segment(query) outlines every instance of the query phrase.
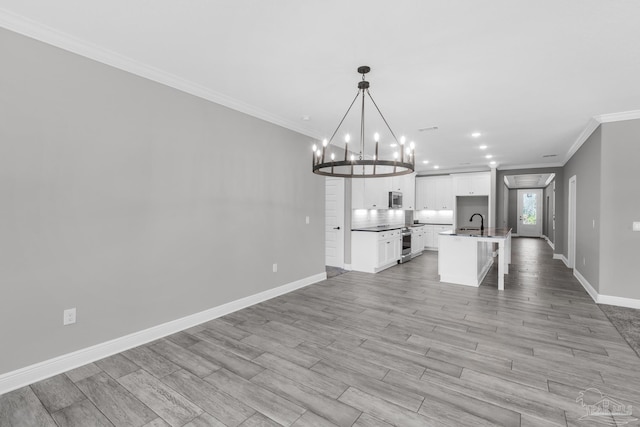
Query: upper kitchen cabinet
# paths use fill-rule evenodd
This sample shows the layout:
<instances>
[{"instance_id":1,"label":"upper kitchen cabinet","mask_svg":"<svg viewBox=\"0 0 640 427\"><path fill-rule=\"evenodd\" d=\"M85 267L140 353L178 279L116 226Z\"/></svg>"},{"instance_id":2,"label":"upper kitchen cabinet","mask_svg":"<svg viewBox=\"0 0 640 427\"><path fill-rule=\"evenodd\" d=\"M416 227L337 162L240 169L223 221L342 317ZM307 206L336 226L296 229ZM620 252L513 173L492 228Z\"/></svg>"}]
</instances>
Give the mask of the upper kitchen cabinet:
<instances>
[{"instance_id":1,"label":"upper kitchen cabinet","mask_svg":"<svg viewBox=\"0 0 640 427\"><path fill-rule=\"evenodd\" d=\"M422 177L416 178L416 210L449 210L453 209L454 199L452 189L452 177L448 176Z\"/></svg>"},{"instance_id":2,"label":"upper kitchen cabinet","mask_svg":"<svg viewBox=\"0 0 640 427\"><path fill-rule=\"evenodd\" d=\"M416 183L415 173L404 175L393 177L391 179L391 187L388 191L397 191L402 193L403 201L402 205L402 209L408 210L412 210L416 209L415 200L415 181Z\"/></svg>"},{"instance_id":3,"label":"upper kitchen cabinet","mask_svg":"<svg viewBox=\"0 0 640 427\"><path fill-rule=\"evenodd\" d=\"M441 210L449 210L453 209L454 200L452 179L450 176L443 176L441 177L437 177L435 181L436 183L436 209Z\"/></svg>"},{"instance_id":4,"label":"upper kitchen cabinet","mask_svg":"<svg viewBox=\"0 0 640 427\"><path fill-rule=\"evenodd\" d=\"M481 173L473 173L455 174L451 175L453 180L453 191L456 196L463 196L490 195L490 186L491 178L489 172L485 172Z\"/></svg>"},{"instance_id":5,"label":"upper kitchen cabinet","mask_svg":"<svg viewBox=\"0 0 640 427\"><path fill-rule=\"evenodd\" d=\"M410 174L395 177L383 178L352 178L352 209L389 209L389 191L400 191L403 195L402 209L412 210L415 206L415 174Z\"/></svg>"}]
</instances>

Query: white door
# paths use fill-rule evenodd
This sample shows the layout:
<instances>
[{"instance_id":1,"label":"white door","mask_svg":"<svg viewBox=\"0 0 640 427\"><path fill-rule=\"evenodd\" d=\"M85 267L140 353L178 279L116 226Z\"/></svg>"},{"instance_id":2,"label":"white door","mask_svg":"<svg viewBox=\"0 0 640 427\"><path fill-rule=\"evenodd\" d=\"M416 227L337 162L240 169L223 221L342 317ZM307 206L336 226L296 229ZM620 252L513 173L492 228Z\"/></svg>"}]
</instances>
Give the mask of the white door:
<instances>
[{"instance_id":1,"label":"white door","mask_svg":"<svg viewBox=\"0 0 640 427\"><path fill-rule=\"evenodd\" d=\"M576 203L577 197L576 190L577 180L576 176L572 176L569 181L568 202L568 258L569 268L575 268L576 237Z\"/></svg>"},{"instance_id":2,"label":"white door","mask_svg":"<svg viewBox=\"0 0 640 427\"><path fill-rule=\"evenodd\" d=\"M518 201L517 205L518 213L518 224L517 233L519 236L534 237L541 237L542 233L542 226L543 220L542 215L543 195L541 189L531 189L527 190L518 190Z\"/></svg>"},{"instance_id":3,"label":"white door","mask_svg":"<svg viewBox=\"0 0 640 427\"><path fill-rule=\"evenodd\" d=\"M325 184L325 265L344 268L344 178L339 178L327 177Z\"/></svg>"}]
</instances>

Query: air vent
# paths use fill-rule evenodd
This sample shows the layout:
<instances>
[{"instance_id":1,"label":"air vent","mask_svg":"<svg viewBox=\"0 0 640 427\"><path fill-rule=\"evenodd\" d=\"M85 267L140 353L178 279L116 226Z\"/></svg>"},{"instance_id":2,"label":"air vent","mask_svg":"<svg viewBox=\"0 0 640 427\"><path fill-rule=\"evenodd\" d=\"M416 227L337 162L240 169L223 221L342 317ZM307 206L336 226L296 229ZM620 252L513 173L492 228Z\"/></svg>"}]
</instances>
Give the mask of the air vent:
<instances>
[{"instance_id":1,"label":"air vent","mask_svg":"<svg viewBox=\"0 0 640 427\"><path fill-rule=\"evenodd\" d=\"M546 154L548 155L544 155L541 157L546 158L557 157L557 154Z\"/></svg>"},{"instance_id":2,"label":"air vent","mask_svg":"<svg viewBox=\"0 0 640 427\"><path fill-rule=\"evenodd\" d=\"M467 163L460 163L458 164L462 166L467 165L471 165L471 163L469 162L465 162Z\"/></svg>"},{"instance_id":3,"label":"air vent","mask_svg":"<svg viewBox=\"0 0 640 427\"><path fill-rule=\"evenodd\" d=\"M438 126L430 126L432 127L427 127L418 129L419 132L432 131L438 130Z\"/></svg>"}]
</instances>

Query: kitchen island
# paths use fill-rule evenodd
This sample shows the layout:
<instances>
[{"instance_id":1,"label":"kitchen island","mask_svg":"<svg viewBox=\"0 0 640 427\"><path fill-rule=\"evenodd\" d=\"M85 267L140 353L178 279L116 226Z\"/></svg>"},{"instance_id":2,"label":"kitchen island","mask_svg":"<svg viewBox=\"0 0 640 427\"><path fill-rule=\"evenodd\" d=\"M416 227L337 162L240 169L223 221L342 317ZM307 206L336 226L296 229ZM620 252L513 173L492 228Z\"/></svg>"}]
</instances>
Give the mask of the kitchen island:
<instances>
[{"instance_id":1,"label":"kitchen island","mask_svg":"<svg viewBox=\"0 0 640 427\"><path fill-rule=\"evenodd\" d=\"M511 229L500 229L490 228L482 230L478 229L463 228L439 233L438 269L440 276L440 281L471 286L479 286L494 262L494 246L497 245L498 263L498 290L504 290L504 275L508 273L509 265L511 261Z\"/></svg>"}]
</instances>

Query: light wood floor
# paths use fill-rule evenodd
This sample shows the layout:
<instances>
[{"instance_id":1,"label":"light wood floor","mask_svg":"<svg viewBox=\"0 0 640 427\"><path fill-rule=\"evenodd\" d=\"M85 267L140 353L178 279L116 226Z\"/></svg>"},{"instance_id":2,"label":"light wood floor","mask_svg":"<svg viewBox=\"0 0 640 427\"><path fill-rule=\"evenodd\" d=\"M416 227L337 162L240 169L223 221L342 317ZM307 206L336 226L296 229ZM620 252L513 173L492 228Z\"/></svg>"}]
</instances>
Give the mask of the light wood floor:
<instances>
[{"instance_id":1,"label":"light wood floor","mask_svg":"<svg viewBox=\"0 0 640 427\"><path fill-rule=\"evenodd\" d=\"M610 399L632 406L636 419L640 408L640 360L560 261L552 259L551 249L540 239L514 239L513 261L504 292L497 292L495 268L479 289L437 282L437 253L430 253L376 275L350 272L129 351L0 396L0 425L4 426L263 426L278 425L311 426L436 426L449 425L566 426L597 425L594 418L579 420L587 413L581 405L601 396L591 389L577 402L580 392L593 387Z\"/></svg>"}]
</instances>

